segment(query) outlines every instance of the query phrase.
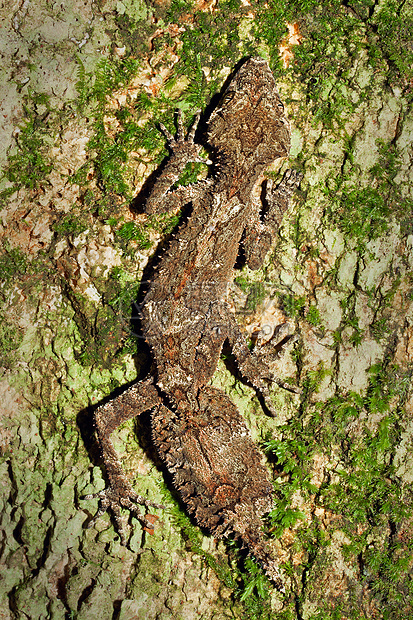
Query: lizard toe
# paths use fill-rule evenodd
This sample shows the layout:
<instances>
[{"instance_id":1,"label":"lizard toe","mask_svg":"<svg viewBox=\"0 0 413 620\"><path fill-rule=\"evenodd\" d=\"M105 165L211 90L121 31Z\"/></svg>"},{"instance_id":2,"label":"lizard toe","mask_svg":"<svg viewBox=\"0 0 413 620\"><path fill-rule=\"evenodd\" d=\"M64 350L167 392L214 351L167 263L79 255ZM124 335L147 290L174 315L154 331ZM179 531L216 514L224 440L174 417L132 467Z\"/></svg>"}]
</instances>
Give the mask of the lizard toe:
<instances>
[{"instance_id":1,"label":"lizard toe","mask_svg":"<svg viewBox=\"0 0 413 620\"><path fill-rule=\"evenodd\" d=\"M90 529L103 514L110 510L115 521L116 529L120 536L123 545L126 545L127 537L126 528L121 513L121 508L127 509L133 517L140 521L145 531L151 534L154 534L154 526L159 517L151 514L142 515L139 506L151 507L165 510L165 506L149 500L137 494L131 489L123 495L117 490L110 486L101 491L84 496L83 499L87 500L92 499L99 499L98 510L88 523L86 527Z\"/></svg>"}]
</instances>

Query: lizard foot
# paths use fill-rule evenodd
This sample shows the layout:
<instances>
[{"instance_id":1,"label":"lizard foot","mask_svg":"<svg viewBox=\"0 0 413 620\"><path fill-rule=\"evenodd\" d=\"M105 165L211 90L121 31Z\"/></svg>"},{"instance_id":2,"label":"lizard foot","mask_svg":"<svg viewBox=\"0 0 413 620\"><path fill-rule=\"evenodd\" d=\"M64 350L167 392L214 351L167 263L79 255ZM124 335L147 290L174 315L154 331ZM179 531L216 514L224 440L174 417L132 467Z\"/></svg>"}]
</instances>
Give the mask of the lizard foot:
<instances>
[{"instance_id":1,"label":"lizard foot","mask_svg":"<svg viewBox=\"0 0 413 620\"><path fill-rule=\"evenodd\" d=\"M278 358L279 361L287 351L285 350L298 341L298 335L294 333L294 328L288 321L278 326L274 333L271 327L267 331L264 327L258 334L256 341L254 350L252 354L258 366L266 370L274 366L274 361ZM262 378L266 377L268 381L274 383L280 387L292 393L301 394L302 392L301 388L280 379L276 374L276 367L269 372L264 374ZM266 351L267 346L271 342L270 351Z\"/></svg>"},{"instance_id":2,"label":"lizard foot","mask_svg":"<svg viewBox=\"0 0 413 620\"><path fill-rule=\"evenodd\" d=\"M127 540L127 535L125 526L121 514L120 508L127 508L135 518L140 521L143 526L144 531L150 534L154 534L154 526L159 517L151 514L142 515L140 511L139 506L151 507L161 509L167 508L160 504L151 501L135 493L133 489L129 489L123 494L113 487L108 487L101 491L84 496L83 499L87 500L99 498L99 504L97 512L87 524L87 528L91 528L95 523L97 519L110 509L113 515L116 524L116 528L120 536L122 544L126 546Z\"/></svg>"},{"instance_id":3,"label":"lizard foot","mask_svg":"<svg viewBox=\"0 0 413 620\"><path fill-rule=\"evenodd\" d=\"M202 145L194 143L195 134L200 116L200 110L196 111L195 119L186 139L185 138L184 128L182 118L182 112L179 108L176 110L177 118L177 132L176 139L161 122L159 127L164 135L167 139L169 147L177 160L187 163L188 161L206 163L199 155Z\"/></svg>"}]
</instances>

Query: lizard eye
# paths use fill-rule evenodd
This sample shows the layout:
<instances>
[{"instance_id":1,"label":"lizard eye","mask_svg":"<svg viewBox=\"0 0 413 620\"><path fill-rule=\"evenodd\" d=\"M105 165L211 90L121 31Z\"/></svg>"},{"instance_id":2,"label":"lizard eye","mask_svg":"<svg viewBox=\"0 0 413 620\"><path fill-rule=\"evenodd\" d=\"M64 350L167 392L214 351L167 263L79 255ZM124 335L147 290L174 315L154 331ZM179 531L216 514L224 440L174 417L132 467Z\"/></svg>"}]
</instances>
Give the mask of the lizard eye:
<instances>
[{"instance_id":1,"label":"lizard eye","mask_svg":"<svg viewBox=\"0 0 413 620\"><path fill-rule=\"evenodd\" d=\"M221 102L220 103L220 107L224 105L227 105L234 99L235 93L234 91L227 91L222 98Z\"/></svg>"}]
</instances>

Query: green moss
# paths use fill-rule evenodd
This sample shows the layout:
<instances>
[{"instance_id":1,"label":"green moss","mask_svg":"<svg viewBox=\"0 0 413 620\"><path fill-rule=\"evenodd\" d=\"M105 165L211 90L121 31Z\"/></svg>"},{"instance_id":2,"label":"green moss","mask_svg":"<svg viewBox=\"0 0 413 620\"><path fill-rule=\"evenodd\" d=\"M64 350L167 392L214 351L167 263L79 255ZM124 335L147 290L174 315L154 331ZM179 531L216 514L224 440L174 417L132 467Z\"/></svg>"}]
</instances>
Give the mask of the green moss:
<instances>
[{"instance_id":1,"label":"green moss","mask_svg":"<svg viewBox=\"0 0 413 620\"><path fill-rule=\"evenodd\" d=\"M376 32L379 44L384 57L388 60L393 79L397 79L399 76L408 80L413 76L413 52L411 48L411 34L413 30L413 12L410 4L397 2L393 0L386 0L375 13L372 20L372 24Z\"/></svg>"},{"instance_id":2,"label":"green moss","mask_svg":"<svg viewBox=\"0 0 413 620\"><path fill-rule=\"evenodd\" d=\"M368 240L376 238L385 232L388 226L389 216L389 206L383 195L376 189L369 187L359 189L342 189L339 206L337 213L339 225L343 233L351 239Z\"/></svg>"},{"instance_id":3,"label":"green moss","mask_svg":"<svg viewBox=\"0 0 413 620\"><path fill-rule=\"evenodd\" d=\"M289 483L282 482L276 487L282 498L277 534L281 532L282 508L289 509L288 501L298 484L302 495L306 487L305 463L311 460L312 451L324 450L329 455L332 446L338 448L339 465L334 468L336 480L327 479L320 489L308 489L316 494L318 504L341 516L341 527L352 542L345 546L348 559L352 558L359 563L361 557L364 566L362 579L372 595L380 600L385 616L390 618L396 611L396 602L400 596L404 597L408 580L405 570L413 558L409 545L401 544L393 537L383 539L383 533L399 528L411 518L413 504L410 490L400 485L393 463L393 454L400 441L401 424L403 419L403 403L407 394L406 385L410 378L400 381L399 368L376 365L370 369L370 383L365 397L353 393L332 398L325 403L319 403L302 412L301 422L297 421L283 427L283 440L268 442L267 450L276 456L277 467L289 473ZM299 527L295 532L311 559L311 551L302 536L303 528ZM374 429L368 426L367 420L376 415L382 416ZM366 409L369 415L362 423L359 415ZM360 430L356 433L350 430L358 419ZM319 561L316 554L308 567L311 576L311 567ZM314 552L319 546L318 540L310 545ZM393 404L396 397L400 403L396 409ZM397 613L396 618L405 618L402 612Z\"/></svg>"},{"instance_id":4,"label":"green moss","mask_svg":"<svg viewBox=\"0 0 413 620\"><path fill-rule=\"evenodd\" d=\"M23 339L22 334L19 329L4 317L0 318L0 354L1 366L5 368L12 368L14 364L15 358L14 354L19 348Z\"/></svg>"},{"instance_id":5,"label":"green moss","mask_svg":"<svg viewBox=\"0 0 413 620\"><path fill-rule=\"evenodd\" d=\"M9 244L3 244L3 251L0 255L0 271L4 280L9 281L18 276L24 275L28 267L28 258L23 254L19 248L11 248Z\"/></svg>"},{"instance_id":6,"label":"green moss","mask_svg":"<svg viewBox=\"0 0 413 620\"><path fill-rule=\"evenodd\" d=\"M68 235L79 235L87 229L87 225L77 216L72 215L68 215L60 218L57 222L53 224L53 230L59 235L65 236Z\"/></svg>"},{"instance_id":7,"label":"green moss","mask_svg":"<svg viewBox=\"0 0 413 620\"><path fill-rule=\"evenodd\" d=\"M247 11L242 9L239 2L235 1L223 2L220 6L220 11L211 13L202 11L195 13L195 19L191 28L186 28L181 36L182 46L177 71L187 77L190 83L188 95L190 103L197 107L205 105L206 96L217 91L217 73L224 65L231 66L239 60L239 24L240 16ZM172 2L167 16L173 22L180 21L180 15L184 15L190 8L189 3ZM206 66L212 69L212 80L207 84L202 68Z\"/></svg>"},{"instance_id":8,"label":"green moss","mask_svg":"<svg viewBox=\"0 0 413 620\"><path fill-rule=\"evenodd\" d=\"M143 248L147 248L152 245L149 240L147 236L134 222L130 221L124 223L120 228L116 230L116 237L125 242L134 241L138 242L138 247Z\"/></svg>"},{"instance_id":9,"label":"green moss","mask_svg":"<svg viewBox=\"0 0 413 620\"><path fill-rule=\"evenodd\" d=\"M388 317L383 316L377 318L370 326L370 332L371 334L377 342L381 342L383 340L387 339L389 331Z\"/></svg>"},{"instance_id":10,"label":"green moss","mask_svg":"<svg viewBox=\"0 0 413 620\"><path fill-rule=\"evenodd\" d=\"M262 282L254 280L252 281L244 276L239 276L235 278L235 282L242 291L248 295L242 309L238 313L245 315L249 315L256 311L259 306L264 300L268 293L268 287L265 282Z\"/></svg>"},{"instance_id":11,"label":"green moss","mask_svg":"<svg viewBox=\"0 0 413 620\"><path fill-rule=\"evenodd\" d=\"M116 90L126 87L139 68L139 63L136 59L129 57L122 59L106 59L101 62L94 73L87 73L79 57L78 60L78 78L77 87L79 94L78 104L80 113L88 109L94 117L94 134L88 144L88 150L95 153L92 164L95 176L102 191L117 194L129 200L133 199L131 189L126 179L128 171L127 166L129 152L141 145L140 138L142 133L131 114L128 106L118 111L118 115L124 127L116 133L109 133L104 122L104 117L106 112L107 98ZM88 166L84 165L73 176L73 181L78 182L85 181Z\"/></svg>"},{"instance_id":12,"label":"green moss","mask_svg":"<svg viewBox=\"0 0 413 620\"><path fill-rule=\"evenodd\" d=\"M413 202L403 198L395 179L400 170L401 164L392 144L388 144L378 141L379 156L378 161L369 171L371 179L369 186L359 188L357 181L358 173L352 163L347 175L338 176L332 183L332 189L325 192L332 200L331 205L327 210L330 221L337 224L347 239L356 244L359 252L363 251L367 242L377 238L383 234L388 228L392 215L400 217L413 212ZM351 162L351 146L346 156Z\"/></svg>"},{"instance_id":13,"label":"green moss","mask_svg":"<svg viewBox=\"0 0 413 620\"><path fill-rule=\"evenodd\" d=\"M297 297L293 295L286 294L280 297L280 301L283 309L287 316L294 318L302 315L306 304L306 300L305 297Z\"/></svg>"},{"instance_id":14,"label":"green moss","mask_svg":"<svg viewBox=\"0 0 413 620\"><path fill-rule=\"evenodd\" d=\"M197 181L200 177L202 172L205 171L206 166L202 163L194 162L196 163L190 163L186 165L178 182L175 186L182 186L180 185L186 186L191 184Z\"/></svg>"},{"instance_id":15,"label":"green moss","mask_svg":"<svg viewBox=\"0 0 413 620\"><path fill-rule=\"evenodd\" d=\"M313 306L310 306L307 312L305 317L308 322L312 325L314 326L318 326L322 324L320 313L318 309L315 305L311 305Z\"/></svg>"},{"instance_id":16,"label":"green moss","mask_svg":"<svg viewBox=\"0 0 413 620\"><path fill-rule=\"evenodd\" d=\"M78 81L76 85L79 95L78 105L83 107L87 104L94 106L95 111L99 116L103 111L97 104L105 104L107 96L122 87L126 87L130 80L136 73L140 65L139 61L131 57L119 59L114 58L110 59L106 58L99 63L94 73L86 73L84 66L78 55Z\"/></svg>"},{"instance_id":17,"label":"green moss","mask_svg":"<svg viewBox=\"0 0 413 620\"><path fill-rule=\"evenodd\" d=\"M49 149L54 140L51 127L53 115L50 109L48 97L43 93L32 93L26 96L23 107L25 121L19 128L16 139L17 151L8 158L8 162L2 176L13 185L0 193L0 198L6 198L20 188L35 189L43 182L51 171L53 166L47 155Z\"/></svg>"},{"instance_id":18,"label":"green moss","mask_svg":"<svg viewBox=\"0 0 413 620\"><path fill-rule=\"evenodd\" d=\"M115 239L120 245L125 255L132 255L136 249L146 249L151 247L152 243L149 238L149 231L153 230L164 235L169 235L179 222L179 215L166 213L149 216L146 221L142 226L138 226L134 221L130 221L119 224L118 220L113 217L106 220L106 223L115 229ZM135 242L132 246L130 242Z\"/></svg>"}]
</instances>

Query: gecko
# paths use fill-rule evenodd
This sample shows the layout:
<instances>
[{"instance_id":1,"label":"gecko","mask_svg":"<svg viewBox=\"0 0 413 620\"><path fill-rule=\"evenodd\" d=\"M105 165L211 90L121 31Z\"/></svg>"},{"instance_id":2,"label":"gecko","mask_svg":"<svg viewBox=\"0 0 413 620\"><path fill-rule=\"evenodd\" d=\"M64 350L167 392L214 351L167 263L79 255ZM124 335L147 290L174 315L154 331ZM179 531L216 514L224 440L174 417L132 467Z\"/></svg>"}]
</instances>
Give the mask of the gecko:
<instances>
[{"instance_id":1,"label":"gecko","mask_svg":"<svg viewBox=\"0 0 413 620\"><path fill-rule=\"evenodd\" d=\"M272 162L289 154L291 131L272 72L264 59L252 56L243 63L229 82L208 121L207 142L215 161L210 176L192 185L173 188L187 163L201 161L201 145L194 141L200 112L186 137L179 110L176 138L161 124L161 129L167 139L171 155L146 200L145 211L149 214L170 212L188 206L190 215L178 228L152 276L142 306L142 331L153 357L153 372L95 410L95 425L109 484L104 490L85 497L99 499L99 508L90 525L109 508L112 512L123 544L127 544L120 509L125 507L153 534L155 515L142 515L139 506L161 508L165 507L137 494L126 478L110 437L121 423L150 410L152 441L187 509L201 527L217 538L232 536L258 561L278 589L284 589L278 563L264 537L261 518L274 508L273 490L268 471L244 421L236 406L224 392L210 385L225 343L229 344L241 374L263 397L270 413L275 414L268 385L271 381L290 391L300 391L271 374L269 367L256 352L251 350L225 299L227 288L234 276L234 268L242 241L246 264L253 270L261 266L301 177L297 171L288 170L278 187L267 181L266 210L264 216L260 212L261 207L253 197L256 186L263 182L265 170Z\"/></svg>"}]
</instances>

